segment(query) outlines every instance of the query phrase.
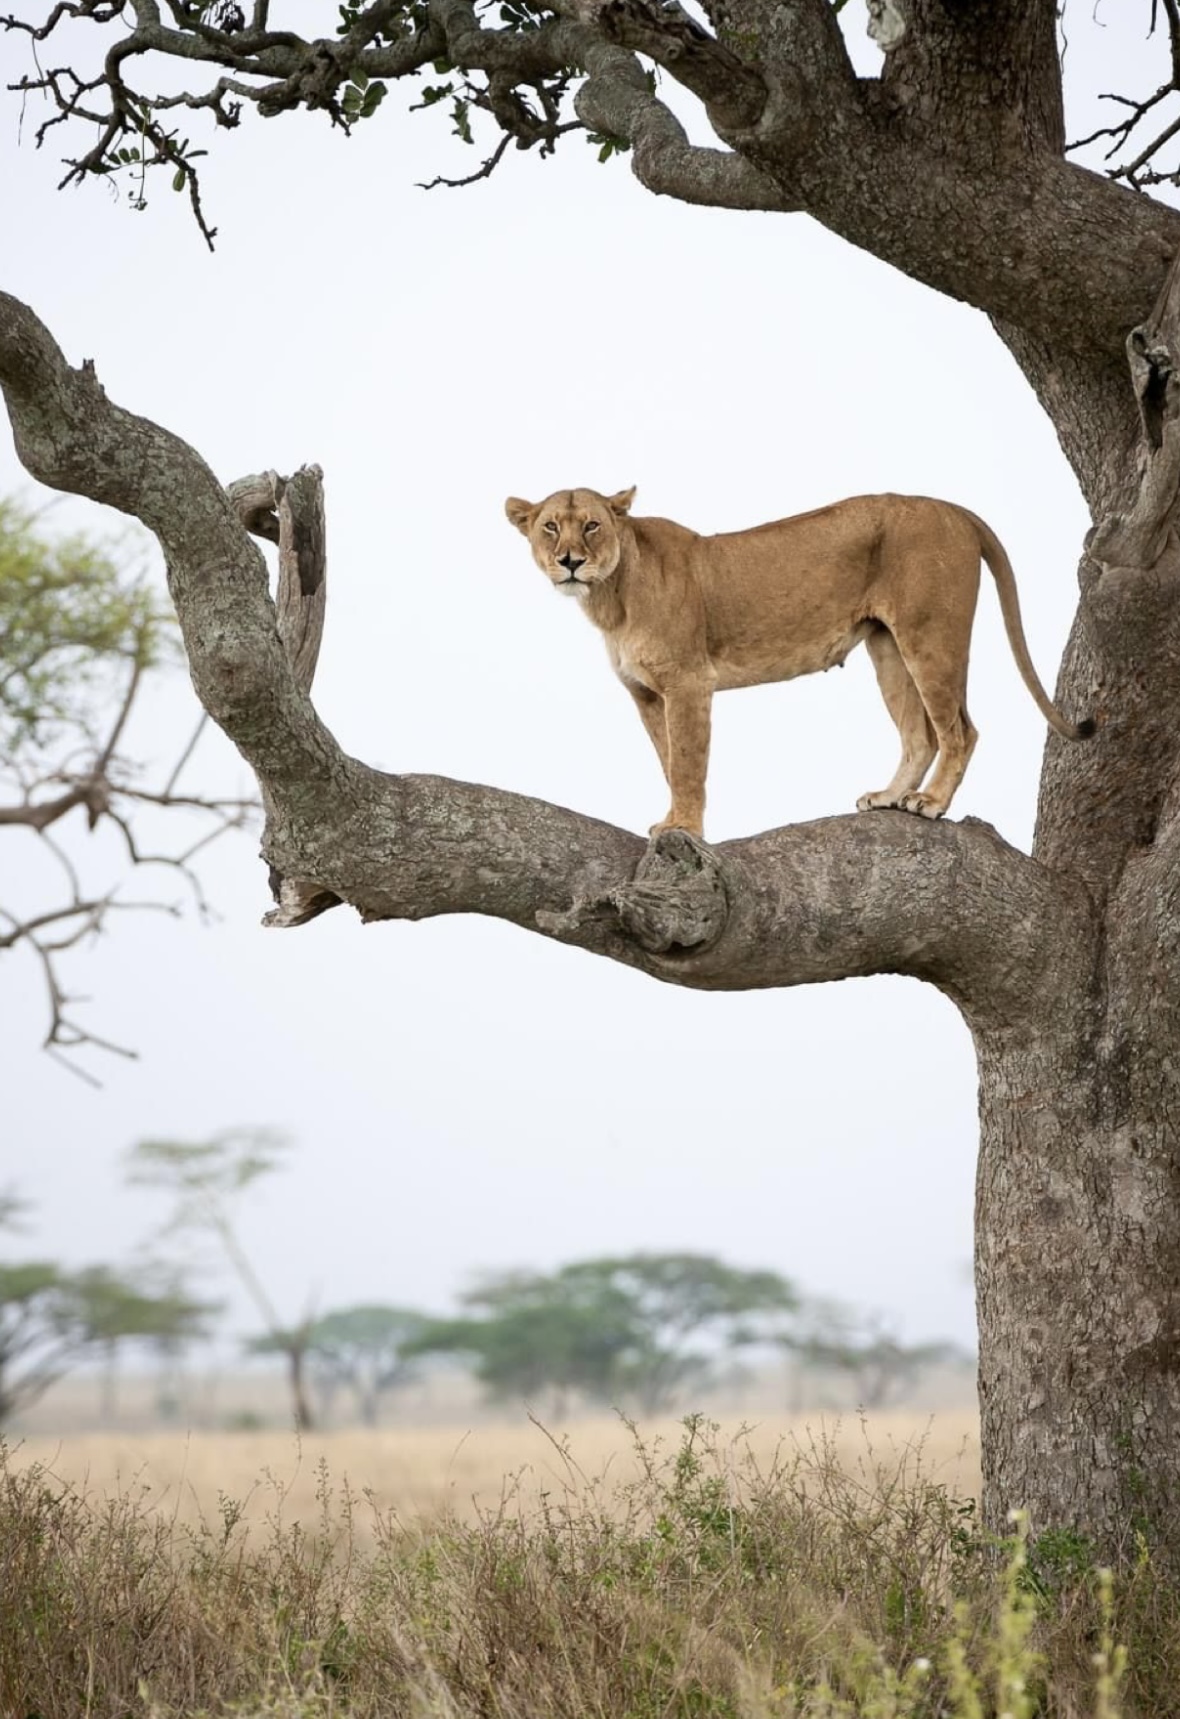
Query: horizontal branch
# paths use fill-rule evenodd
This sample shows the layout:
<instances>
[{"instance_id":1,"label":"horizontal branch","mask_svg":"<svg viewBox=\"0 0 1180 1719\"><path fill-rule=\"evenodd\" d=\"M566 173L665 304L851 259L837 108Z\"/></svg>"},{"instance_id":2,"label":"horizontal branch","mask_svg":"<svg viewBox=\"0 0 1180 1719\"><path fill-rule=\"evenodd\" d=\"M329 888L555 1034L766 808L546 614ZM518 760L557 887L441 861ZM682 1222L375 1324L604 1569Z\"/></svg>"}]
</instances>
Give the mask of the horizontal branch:
<instances>
[{"instance_id":1,"label":"horizontal branch","mask_svg":"<svg viewBox=\"0 0 1180 1719\"><path fill-rule=\"evenodd\" d=\"M785 987L876 974L902 974L932 983L956 1002L972 1026L1005 1030L1045 1003L1048 985L1063 1008L1073 980L1082 995L1090 906L1083 890L1007 845L990 826L973 820L933 823L893 811L828 818L710 847L675 829L650 841L555 805L496 789L432 776L390 777L358 767L349 802L336 813L325 799L314 827L282 814L269 827L264 850L277 869L312 875L371 922L466 912L484 913L641 970L662 981L710 991Z\"/></svg>"}]
</instances>

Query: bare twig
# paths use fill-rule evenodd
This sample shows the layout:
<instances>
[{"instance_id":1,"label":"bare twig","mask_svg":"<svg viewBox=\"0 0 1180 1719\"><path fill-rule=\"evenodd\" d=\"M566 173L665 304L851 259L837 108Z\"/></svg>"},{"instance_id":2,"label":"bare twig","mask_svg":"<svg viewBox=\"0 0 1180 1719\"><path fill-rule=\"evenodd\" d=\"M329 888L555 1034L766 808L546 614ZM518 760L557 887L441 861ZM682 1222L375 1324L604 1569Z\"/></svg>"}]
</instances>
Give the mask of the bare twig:
<instances>
[{"instance_id":1,"label":"bare twig","mask_svg":"<svg viewBox=\"0 0 1180 1719\"><path fill-rule=\"evenodd\" d=\"M255 799L175 792L178 776L190 760L205 723L204 717L158 788L132 783L119 749L143 683L142 664L135 663L114 719L102 739L66 758L51 772L38 774L14 762L5 774L20 796L0 809L0 826L23 827L36 836L61 872L64 898L42 910L24 914L0 906L0 953L24 945L34 953L43 974L49 1019L43 1047L88 1084L101 1084L74 1060L73 1053L88 1047L131 1058L136 1053L83 1025L70 1010L82 999L66 994L59 969L59 957L103 931L112 913L154 911L177 916L178 906L160 900L119 898L116 888L85 892L74 860L52 833L77 806L84 808L90 831L106 820L118 830L133 867L165 866L182 874L200 916L209 917L210 907L192 860L210 844L231 830L241 829L258 807ZM150 851L142 846L132 822L139 808L185 812L205 823L200 834L174 851ZM46 937L49 927L58 927L58 935Z\"/></svg>"},{"instance_id":2,"label":"bare twig","mask_svg":"<svg viewBox=\"0 0 1180 1719\"><path fill-rule=\"evenodd\" d=\"M1170 168L1151 165L1180 131L1180 119L1176 119L1155 130L1147 143L1140 142L1144 120L1170 97L1180 95L1180 0L1161 0L1167 24L1169 51L1169 77L1149 97L1139 100L1114 92L1104 92L1100 99L1115 104L1124 110L1124 117L1109 126L1101 127L1067 146L1067 152L1079 151L1101 141L1110 142L1102 158L1112 165L1107 168L1108 177L1122 181L1138 191L1160 184L1180 185L1180 162ZM1148 34L1155 34L1159 20L1159 7L1153 3ZM1133 146L1134 152L1130 159L1116 160L1124 151L1129 153Z\"/></svg>"}]
</instances>

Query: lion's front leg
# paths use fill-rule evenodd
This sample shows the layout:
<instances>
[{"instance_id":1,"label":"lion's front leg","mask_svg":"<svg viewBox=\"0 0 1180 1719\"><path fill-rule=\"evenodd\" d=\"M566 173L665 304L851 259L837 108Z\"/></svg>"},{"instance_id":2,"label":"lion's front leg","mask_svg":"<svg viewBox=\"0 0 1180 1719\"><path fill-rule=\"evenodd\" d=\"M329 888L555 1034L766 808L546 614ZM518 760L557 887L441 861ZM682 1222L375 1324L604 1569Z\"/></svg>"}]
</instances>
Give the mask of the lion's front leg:
<instances>
[{"instance_id":1,"label":"lion's front leg","mask_svg":"<svg viewBox=\"0 0 1180 1719\"><path fill-rule=\"evenodd\" d=\"M657 753L666 783L670 782L668 757L667 728L664 699L661 694L633 681L623 681L633 699L646 731Z\"/></svg>"},{"instance_id":2,"label":"lion's front leg","mask_svg":"<svg viewBox=\"0 0 1180 1719\"><path fill-rule=\"evenodd\" d=\"M685 681L664 689L663 703L666 726L667 774L672 802L666 818L652 827L650 833L656 835L669 828L683 829L698 836L702 836L706 778L711 730L712 680Z\"/></svg>"}]
</instances>

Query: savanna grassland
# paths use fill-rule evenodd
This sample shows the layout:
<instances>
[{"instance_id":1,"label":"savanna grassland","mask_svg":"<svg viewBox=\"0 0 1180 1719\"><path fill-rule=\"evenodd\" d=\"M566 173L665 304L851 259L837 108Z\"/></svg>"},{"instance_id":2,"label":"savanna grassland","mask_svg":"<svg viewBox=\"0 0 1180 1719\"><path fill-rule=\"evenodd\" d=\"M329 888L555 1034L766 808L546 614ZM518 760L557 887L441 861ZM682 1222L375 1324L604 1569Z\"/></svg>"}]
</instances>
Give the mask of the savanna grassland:
<instances>
[{"instance_id":1,"label":"savanna grassland","mask_svg":"<svg viewBox=\"0 0 1180 1719\"><path fill-rule=\"evenodd\" d=\"M638 1434L616 1415L578 1421L565 1430L551 1428L521 1413L513 1420L471 1426L353 1429L296 1436L291 1430L97 1433L27 1436L10 1444L9 1462L15 1470L37 1464L59 1481L96 1496L121 1495L175 1523L189 1524L218 1517L221 1499L232 1499L242 1522L256 1526L275 1518L312 1529L320 1520L325 1475L333 1491L346 1486L358 1502L351 1527L359 1542L367 1541L377 1521L391 1510L403 1519L447 1513L467 1523L508 1500L531 1511L543 1496L590 1489L598 1498L621 1495L651 1456L660 1461L680 1440L684 1423L674 1419L644 1421ZM910 1410L858 1416L712 1421L711 1443L723 1473L755 1462L761 1469L808 1452L820 1441L848 1473L864 1481L878 1466L912 1469L918 1462L929 1478L966 1497L976 1494L979 1476L977 1419L969 1411L919 1418Z\"/></svg>"},{"instance_id":2,"label":"savanna grassland","mask_svg":"<svg viewBox=\"0 0 1180 1719\"><path fill-rule=\"evenodd\" d=\"M1002 1544L980 1531L971 1494L976 1460L970 1425L924 1427L889 1418L782 1436L763 1426L744 1432L700 1419L637 1431L620 1422L580 1425L560 1436L530 1424L460 1434L417 1431L338 1434L296 1445L290 1435L238 1434L166 1439L27 1441L0 1459L0 1714L10 1719L172 1719L237 1715L239 1719L869 1719L1169 1719L1180 1712L1180 1597L1140 1544L1117 1579L1093 1568L1085 1543L1069 1535L1030 1537L1019 1520Z\"/></svg>"}]
</instances>

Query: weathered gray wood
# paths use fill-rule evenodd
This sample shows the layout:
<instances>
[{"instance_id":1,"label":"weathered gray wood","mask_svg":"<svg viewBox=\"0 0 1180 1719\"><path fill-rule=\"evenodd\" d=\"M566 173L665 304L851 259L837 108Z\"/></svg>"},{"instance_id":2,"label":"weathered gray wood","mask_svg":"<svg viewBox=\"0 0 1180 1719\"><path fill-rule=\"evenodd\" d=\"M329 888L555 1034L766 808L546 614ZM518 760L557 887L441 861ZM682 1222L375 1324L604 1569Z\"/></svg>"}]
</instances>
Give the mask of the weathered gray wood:
<instances>
[{"instance_id":1,"label":"weathered gray wood","mask_svg":"<svg viewBox=\"0 0 1180 1719\"><path fill-rule=\"evenodd\" d=\"M284 479L273 471L238 479L226 487L245 529L279 546L279 569L275 601L277 631L298 688L307 695L314 679L326 610L326 533L322 470L313 464ZM262 924L268 928L295 928L342 902L339 896L310 879L285 877L272 865L269 882L277 905L264 914ZM272 813L265 781L260 786L268 818Z\"/></svg>"}]
</instances>

